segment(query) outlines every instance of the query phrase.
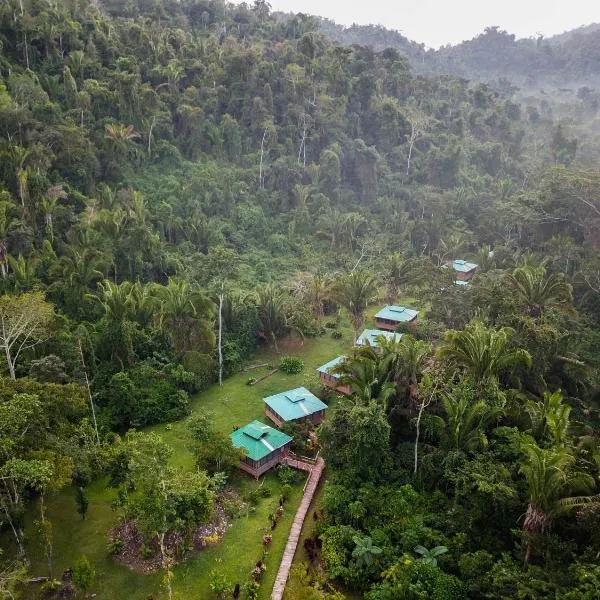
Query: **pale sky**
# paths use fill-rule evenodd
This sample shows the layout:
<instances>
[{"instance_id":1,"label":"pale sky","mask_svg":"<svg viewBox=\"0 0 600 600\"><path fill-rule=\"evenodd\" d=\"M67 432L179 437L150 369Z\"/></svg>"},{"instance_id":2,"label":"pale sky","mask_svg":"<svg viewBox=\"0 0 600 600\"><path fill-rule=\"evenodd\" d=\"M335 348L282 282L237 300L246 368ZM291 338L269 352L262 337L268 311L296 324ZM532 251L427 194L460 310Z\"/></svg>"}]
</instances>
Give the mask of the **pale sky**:
<instances>
[{"instance_id":1,"label":"pale sky","mask_svg":"<svg viewBox=\"0 0 600 600\"><path fill-rule=\"evenodd\" d=\"M360 24L379 24L391 29L397 29L408 38L435 48L450 43L454 44L473 37L489 26L497 25L520 38L534 36L538 33L548 36L581 26L600 21L600 2L594 0L381 0L269 0L274 11L301 12L330 18L341 24L350 25L354 22Z\"/></svg>"}]
</instances>

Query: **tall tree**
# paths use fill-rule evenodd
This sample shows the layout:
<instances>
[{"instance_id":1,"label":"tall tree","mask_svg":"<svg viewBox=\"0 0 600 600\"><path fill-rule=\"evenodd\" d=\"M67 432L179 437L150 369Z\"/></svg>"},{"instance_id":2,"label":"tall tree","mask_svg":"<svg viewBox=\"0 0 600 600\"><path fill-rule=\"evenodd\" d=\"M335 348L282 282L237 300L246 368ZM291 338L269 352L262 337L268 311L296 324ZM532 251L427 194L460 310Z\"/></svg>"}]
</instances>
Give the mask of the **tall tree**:
<instances>
[{"instance_id":1,"label":"tall tree","mask_svg":"<svg viewBox=\"0 0 600 600\"><path fill-rule=\"evenodd\" d=\"M573 312L572 305L572 293L571 286L566 282L563 273L547 273L545 267L538 267L526 266L515 269L512 274L508 276L508 282L518 299L526 306L528 314L533 317L538 317L549 307L557 308L569 312Z\"/></svg>"},{"instance_id":2,"label":"tall tree","mask_svg":"<svg viewBox=\"0 0 600 600\"><path fill-rule=\"evenodd\" d=\"M155 286L154 291L160 306L160 325L167 330L176 352L181 355L189 350L209 348L213 346L215 337L212 327L212 322L214 306L208 297L196 286L186 281L170 279L166 286Z\"/></svg>"},{"instance_id":3,"label":"tall tree","mask_svg":"<svg viewBox=\"0 0 600 600\"><path fill-rule=\"evenodd\" d=\"M600 502L600 496L572 496L573 493L594 491L595 483L592 476L576 469L575 457L567 448L561 447L541 448L533 443L523 445L523 460L519 472L525 477L528 487L528 505L523 524L523 530L531 534L546 533L555 518L579 506L593 502ZM533 548L531 542L527 543L525 562L529 562Z\"/></svg>"},{"instance_id":4,"label":"tall tree","mask_svg":"<svg viewBox=\"0 0 600 600\"><path fill-rule=\"evenodd\" d=\"M28 292L16 296L6 294L0 297L0 346L4 351L9 373L12 379L16 378L16 364L22 352L32 348L46 340L50 337L51 331L50 326L54 317L54 311L52 305L46 302L42 293L38 292Z\"/></svg>"},{"instance_id":5,"label":"tall tree","mask_svg":"<svg viewBox=\"0 0 600 600\"><path fill-rule=\"evenodd\" d=\"M510 342L516 333L507 327L497 330L487 328L480 320L474 320L462 331L447 331L444 337L446 342L438 351L439 357L464 369L472 375L479 385L487 380L496 380L502 371L519 363L529 366L531 362L531 357L528 352L522 349L513 349Z\"/></svg>"},{"instance_id":6,"label":"tall tree","mask_svg":"<svg viewBox=\"0 0 600 600\"><path fill-rule=\"evenodd\" d=\"M376 279L368 272L361 270L357 270L350 273L345 274L337 278L333 285L333 294L335 298L347 311L356 335L364 324L365 316L365 312L368 305L376 299L378 292Z\"/></svg>"}]
</instances>

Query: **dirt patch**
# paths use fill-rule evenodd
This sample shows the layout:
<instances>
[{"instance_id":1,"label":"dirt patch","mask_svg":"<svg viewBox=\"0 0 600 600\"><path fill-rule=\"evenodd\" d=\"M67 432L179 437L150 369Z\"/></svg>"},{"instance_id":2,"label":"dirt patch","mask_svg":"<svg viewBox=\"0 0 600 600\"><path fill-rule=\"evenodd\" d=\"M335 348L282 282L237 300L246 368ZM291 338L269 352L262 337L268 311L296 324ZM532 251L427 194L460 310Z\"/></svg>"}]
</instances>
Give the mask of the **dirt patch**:
<instances>
[{"instance_id":1,"label":"dirt patch","mask_svg":"<svg viewBox=\"0 0 600 600\"><path fill-rule=\"evenodd\" d=\"M289 355L294 355L299 349L303 347L304 343L304 339L300 337L296 336L289 336L277 342L278 343L279 350L282 356Z\"/></svg>"},{"instance_id":2,"label":"dirt patch","mask_svg":"<svg viewBox=\"0 0 600 600\"><path fill-rule=\"evenodd\" d=\"M216 500L212 518L210 522L200 525L190 532L171 532L165 536L165 545L173 564L184 562L205 548L219 544L230 524L230 520L223 507L224 502L234 500L241 502L235 490L228 490L220 495ZM135 520L125 520L114 527L110 532L108 537L111 544L122 543L122 548L114 556L117 561L132 570L142 574L152 574L162 569L162 560L158 541L154 538L148 543L137 529Z\"/></svg>"}]
</instances>

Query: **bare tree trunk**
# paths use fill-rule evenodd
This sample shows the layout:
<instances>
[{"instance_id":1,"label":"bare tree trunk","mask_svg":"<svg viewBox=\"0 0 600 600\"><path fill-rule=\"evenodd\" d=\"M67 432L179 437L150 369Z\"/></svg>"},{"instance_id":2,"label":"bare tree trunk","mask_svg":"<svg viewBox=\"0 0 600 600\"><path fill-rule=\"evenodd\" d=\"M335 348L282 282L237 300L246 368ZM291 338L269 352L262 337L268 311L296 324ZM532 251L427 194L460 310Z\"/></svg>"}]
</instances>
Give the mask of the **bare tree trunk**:
<instances>
[{"instance_id":1,"label":"bare tree trunk","mask_svg":"<svg viewBox=\"0 0 600 600\"><path fill-rule=\"evenodd\" d=\"M222 289L219 295L219 319L218 342L219 368L219 386L223 386L223 365L222 342L222 309L223 305L224 295Z\"/></svg>"},{"instance_id":2,"label":"bare tree trunk","mask_svg":"<svg viewBox=\"0 0 600 600\"><path fill-rule=\"evenodd\" d=\"M53 553L51 523L45 518L45 506L44 495L43 492L40 496L40 522L42 529L42 534L44 538L45 551L47 560L49 578L53 579Z\"/></svg>"},{"instance_id":3,"label":"bare tree trunk","mask_svg":"<svg viewBox=\"0 0 600 600\"><path fill-rule=\"evenodd\" d=\"M5 354L10 376L12 380L16 379L15 368L14 364L11 357L10 350L9 346L8 345L5 340Z\"/></svg>"},{"instance_id":4,"label":"bare tree trunk","mask_svg":"<svg viewBox=\"0 0 600 600\"><path fill-rule=\"evenodd\" d=\"M89 401L93 419L94 429L95 431L97 444L100 445L100 441L94 405L92 397L91 390L90 386L83 354L82 349L81 339L79 337L78 341L78 345L82 364L86 383L88 394Z\"/></svg>"},{"instance_id":5,"label":"bare tree trunk","mask_svg":"<svg viewBox=\"0 0 600 600\"><path fill-rule=\"evenodd\" d=\"M8 507L3 499L0 499L8 523L12 531L19 550L20 557L25 557L26 555L25 549L23 543L22 537L17 530L11 517Z\"/></svg>"},{"instance_id":6,"label":"bare tree trunk","mask_svg":"<svg viewBox=\"0 0 600 600\"><path fill-rule=\"evenodd\" d=\"M437 388L437 382L435 386L427 400L423 399L419 411L416 423L416 432L414 450L414 470L413 472L416 476L418 469L418 446L420 434L420 424L422 416L424 410L431 402Z\"/></svg>"},{"instance_id":7,"label":"bare tree trunk","mask_svg":"<svg viewBox=\"0 0 600 600\"><path fill-rule=\"evenodd\" d=\"M267 130L265 129L262 136L261 145L260 155L259 176L259 187L264 190L263 168L264 146L265 141L267 132Z\"/></svg>"},{"instance_id":8,"label":"bare tree trunk","mask_svg":"<svg viewBox=\"0 0 600 600\"><path fill-rule=\"evenodd\" d=\"M409 150L407 160L407 167L406 174L408 177L409 173L413 147L417 137L418 133L414 124L411 124L411 135L409 141Z\"/></svg>"},{"instance_id":9,"label":"bare tree trunk","mask_svg":"<svg viewBox=\"0 0 600 600\"><path fill-rule=\"evenodd\" d=\"M149 131L148 138L148 156L150 157L151 152L151 148L152 132L155 125L156 118L154 115L152 121Z\"/></svg>"},{"instance_id":10,"label":"bare tree trunk","mask_svg":"<svg viewBox=\"0 0 600 600\"><path fill-rule=\"evenodd\" d=\"M306 142L307 130L306 132L307 126L306 115L304 115L302 125L302 135L298 155L298 164L301 164L301 158L302 156L303 164L304 168L306 165Z\"/></svg>"}]
</instances>

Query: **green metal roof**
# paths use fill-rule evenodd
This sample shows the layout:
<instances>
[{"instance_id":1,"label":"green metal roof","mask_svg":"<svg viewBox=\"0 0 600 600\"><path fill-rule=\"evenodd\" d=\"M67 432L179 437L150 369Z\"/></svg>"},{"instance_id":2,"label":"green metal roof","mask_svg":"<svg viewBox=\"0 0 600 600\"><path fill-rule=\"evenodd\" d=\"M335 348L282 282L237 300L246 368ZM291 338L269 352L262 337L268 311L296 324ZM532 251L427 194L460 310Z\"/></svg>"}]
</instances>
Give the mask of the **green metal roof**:
<instances>
[{"instance_id":1,"label":"green metal roof","mask_svg":"<svg viewBox=\"0 0 600 600\"><path fill-rule=\"evenodd\" d=\"M392 340L392 339L397 341L401 339L402 334L393 332L376 329L365 329L360 335L356 341L356 345L361 346L365 345L368 343L373 347L378 347L378 338L382 337L382 336L388 340Z\"/></svg>"},{"instance_id":2,"label":"green metal roof","mask_svg":"<svg viewBox=\"0 0 600 600\"><path fill-rule=\"evenodd\" d=\"M230 434L232 445L236 448L242 448L246 450L247 457L253 460L257 461L267 456L279 448L290 442L293 438L284 433L257 420L256 420L235 431Z\"/></svg>"},{"instance_id":3,"label":"green metal roof","mask_svg":"<svg viewBox=\"0 0 600 600\"><path fill-rule=\"evenodd\" d=\"M321 400L304 387L297 388L264 398L264 402L278 415L285 421L288 421L302 418L328 408Z\"/></svg>"},{"instance_id":4,"label":"green metal roof","mask_svg":"<svg viewBox=\"0 0 600 600\"><path fill-rule=\"evenodd\" d=\"M375 318L385 319L400 322L407 322L411 321L417 317L419 311L399 306L389 305L378 312L375 316Z\"/></svg>"},{"instance_id":5,"label":"green metal roof","mask_svg":"<svg viewBox=\"0 0 600 600\"><path fill-rule=\"evenodd\" d=\"M346 359L346 356L342 355L335 358L325 364L321 366L317 369L318 372L325 373L337 378L338 376L329 372L333 370L333 369Z\"/></svg>"}]
</instances>

